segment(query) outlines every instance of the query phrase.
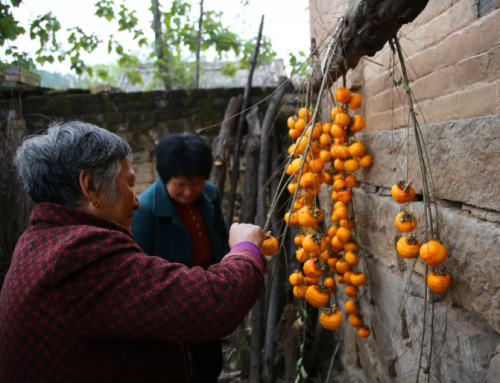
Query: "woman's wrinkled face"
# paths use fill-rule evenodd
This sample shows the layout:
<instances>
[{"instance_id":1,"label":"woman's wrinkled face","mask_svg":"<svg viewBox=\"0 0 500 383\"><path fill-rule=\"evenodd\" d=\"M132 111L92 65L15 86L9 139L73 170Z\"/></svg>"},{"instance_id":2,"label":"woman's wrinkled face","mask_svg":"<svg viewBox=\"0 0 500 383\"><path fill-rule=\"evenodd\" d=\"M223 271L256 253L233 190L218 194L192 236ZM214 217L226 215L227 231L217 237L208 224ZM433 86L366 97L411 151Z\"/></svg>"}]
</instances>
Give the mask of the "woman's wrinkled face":
<instances>
[{"instance_id":1,"label":"woman's wrinkled face","mask_svg":"<svg viewBox=\"0 0 500 383\"><path fill-rule=\"evenodd\" d=\"M134 210L140 209L140 203L134 190L135 186L135 174L132 166L129 160L125 159L121 161L121 169L117 179L117 198L111 201L106 194L102 194L102 204L97 210L100 217L113 221L123 226L129 230L131 229L132 219Z\"/></svg>"},{"instance_id":2,"label":"woman's wrinkled face","mask_svg":"<svg viewBox=\"0 0 500 383\"><path fill-rule=\"evenodd\" d=\"M171 198L177 202L185 204L192 203L201 195L205 186L206 181L204 177L200 176L194 176L190 178L181 176L179 177L173 177L167 182L166 187L169 194Z\"/></svg>"}]
</instances>

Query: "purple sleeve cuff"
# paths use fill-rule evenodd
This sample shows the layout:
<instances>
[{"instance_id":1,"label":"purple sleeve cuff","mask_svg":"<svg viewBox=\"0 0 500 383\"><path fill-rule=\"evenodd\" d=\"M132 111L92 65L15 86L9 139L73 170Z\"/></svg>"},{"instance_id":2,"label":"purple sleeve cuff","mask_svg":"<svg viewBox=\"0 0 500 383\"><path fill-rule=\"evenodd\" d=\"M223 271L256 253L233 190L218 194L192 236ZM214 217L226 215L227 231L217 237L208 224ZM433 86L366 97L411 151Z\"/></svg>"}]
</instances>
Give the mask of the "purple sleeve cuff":
<instances>
[{"instance_id":1,"label":"purple sleeve cuff","mask_svg":"<svg viewBox=\"0 0 500 383\"><path fill-rule=\"evenodd\" d=\"M250 242L246 241L248 242L241 242L235 245L231 250L242 249L246 250L252 253L260 258L264 261L267 262L266 258L262 252L254 243Z\"/></svg>"}]
</instances>

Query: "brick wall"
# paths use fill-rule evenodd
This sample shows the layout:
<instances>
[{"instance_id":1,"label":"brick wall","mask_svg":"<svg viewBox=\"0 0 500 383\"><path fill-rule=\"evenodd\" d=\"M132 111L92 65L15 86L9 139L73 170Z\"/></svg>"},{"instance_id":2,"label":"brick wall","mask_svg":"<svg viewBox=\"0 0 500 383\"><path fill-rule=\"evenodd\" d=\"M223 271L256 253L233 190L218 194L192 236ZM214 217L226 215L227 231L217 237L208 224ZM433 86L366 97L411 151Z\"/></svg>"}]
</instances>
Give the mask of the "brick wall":
<instances>
[{"instance_id":1,"label":"brick wall","mask_svg":"<svg viewBox=\"0 0 500 383\"><path fill-rule=\"evenodd\" d=\"M451 291L436 306L436 337L439 347L432 364L430 381L453 382L498 382L500 367L500 282L498 278L500 259L500 11L500 2L496 0L429 0L427 7L415 21L401 29L401 44L406 55L412 80L411 87L419 106L419 118L432 169L438 202L437 212L442 241L450 253L445 265L454 282ZM399 237L392 221L400 208L390 197L390 186L406 177L406 138L408 119L403 86L395 87L394 80L400 79L399 66L391 78L393 62L390 47L386 46L371 59L376 63L361 59L359 66L347 74L347 86L364 96L364 106L359 112L367 118L367 127L359 137L375 159L372 168L356 172L361 187L355 189L356 219L360 242L365 252L363 269L369 274L369 287L361 296L362 313L375 334L367 341L361 341L349 326L343 331L340 356L346 381L379 382L398 382L416 378L408 373L416 368L420 340L423 303L424 269L421 260L416 263L404 261L395 251L395 239ZM335 18L344 15L346 2L342 0L310 0L311 35L319 46L334 24ZM409 178L420 193L420 173L410 129L409 136L411 147L408 157ZM331 206L328 191L323 190L323 206ZM328 110L332 103L327 95L322 106ZM420 201L413 204L417 212L422 210ZM342 307L345 295L341 291L338 295Z\"/></svg>"},{"instance_id":2,"label":"brick wall","mask_svg":"<svg viewBox=\"0 0 500 383\"><path fill-rule=\"evenodd\" d=\"M78 120L93 123L118 134L130 144L134 153L134 165L137 176L137 192L142 192L156 180L156 175L152 155L156 144L165 134L186 131L190 132L220 123L223 119L225 109L231 97L244 93L242 88L221 88L218 89L178 90L169 92L159 91L128 93L101 93L93 95L84 90L54 91L44 91L40 89L14 94L7 90L3 91L3 102L0 101L0 109L11 106L12 98L19 102L29 132L33 133L47 126L50 121L61 121ZM274 91L274 88L253 88L251 100L252 105L261 101ZM203 131L202 135L209 143L218 133L219 126ZM284 108L284 113L290 109L294 110L293 97L287 97L289 102ZM260 105L263 111L267 103Z\"/></svg>"},{"instance_id":3,"label":"brick wall","mask_svg":"<svg viewBox=\"0 0 500 383\"><path fill-rule=\"evenodd\" d=\"M449 120L468 118L500 113L500 10L496 10L500 5L492 5L496 1L449 0L429 0L428 6L413 23L403 26L401 41L404 52L411 64L409 70L413 82L411 86L420 107L426 123L435 123ZM365 100L362 112L367 118L367 132L391 129L408 125L402 106L406 99L402 86L394 87L392 79L398 80L401 76L397 73L391 77L393 71L390 47L387 45L371 59L381 64L381 66L363 59L356 69L348 74L348 85L363 95ZM345 9L345 1L311 0L311 35L318 44L325 39L326 33L333 24L333 18L343 16Z\"/></svg>"}]
</instances>

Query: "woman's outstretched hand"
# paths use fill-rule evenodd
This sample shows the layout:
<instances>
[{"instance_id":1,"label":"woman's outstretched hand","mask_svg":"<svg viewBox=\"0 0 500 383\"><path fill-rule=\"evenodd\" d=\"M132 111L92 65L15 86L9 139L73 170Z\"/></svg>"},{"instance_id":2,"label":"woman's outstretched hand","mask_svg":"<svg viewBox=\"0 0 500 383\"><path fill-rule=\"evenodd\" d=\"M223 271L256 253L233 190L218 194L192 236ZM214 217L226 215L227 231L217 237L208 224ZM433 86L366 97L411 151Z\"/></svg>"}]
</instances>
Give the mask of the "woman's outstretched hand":
<instances>
[{"instance_id":1,"label":"woman's outstretched hand","mask_svg":"<svg viewBox=\"0 0 500 383\"><path fill-rule=\"evenodd\" d=\"M250 224L241 224L235 223L230 227L229 238L229 244L232 249L238 243L247 241L253 243L261 249L263 242L266 237L265 232L258 226Z\"/></svg>"}]
</instances>

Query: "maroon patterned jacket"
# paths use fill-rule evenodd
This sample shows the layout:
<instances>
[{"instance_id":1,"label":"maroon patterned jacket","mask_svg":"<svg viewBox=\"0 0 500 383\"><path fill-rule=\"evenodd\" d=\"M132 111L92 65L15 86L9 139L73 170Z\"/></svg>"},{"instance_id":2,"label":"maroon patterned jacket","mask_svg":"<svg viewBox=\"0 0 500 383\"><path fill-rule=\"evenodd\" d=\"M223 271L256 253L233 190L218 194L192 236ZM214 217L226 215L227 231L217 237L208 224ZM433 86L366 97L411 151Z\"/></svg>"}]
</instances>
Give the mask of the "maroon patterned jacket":
<instances>
[{"instance_id":1,"label":"maroon patterned jacket","mask_svg":"<svg viewBox=\"0 0 500 383\"><path fill-rule=\"evenodd\" d=\"M219 339L231 333L243 319L257 299L263 286L265 261L244 249L234 250L219 263L205 271L200 268L189 269L183 265L170 263L160 258L144 255L130 232L115 223L60 205L45 203L35 205L31 217L32 226L19 239L0 297L0 383L51 382L106 382L188 382L188 375L181 342L204 342Z\"/></svg>"}]
</instances>

